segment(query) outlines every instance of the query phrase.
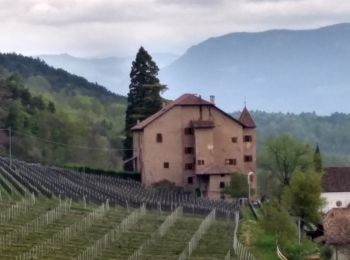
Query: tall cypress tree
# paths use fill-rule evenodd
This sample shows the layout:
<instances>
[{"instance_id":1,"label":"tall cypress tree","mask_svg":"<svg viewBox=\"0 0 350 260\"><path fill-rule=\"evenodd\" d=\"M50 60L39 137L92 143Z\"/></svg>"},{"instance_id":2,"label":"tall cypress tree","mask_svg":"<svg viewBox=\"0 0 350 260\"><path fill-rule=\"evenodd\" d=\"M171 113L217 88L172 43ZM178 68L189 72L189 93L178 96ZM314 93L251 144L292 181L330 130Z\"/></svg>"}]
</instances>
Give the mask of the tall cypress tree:
<instances>
[{"instance_id":1,"label":"tall cypress tree","mask_svg":"<svg viewBox=\"0 0 350 260\"><path fill-rule=\"evenodd\" d=\"M320 151L319 145L317 144L314 155L314 163L315 171L321 173L323 169L322 160L321 152Z\"/></svg>"},{"instance_id":2,"label":"tall cypress tree","mask_svg":"<svg viewBox=\"0 0 350 260\"><path fill-rule=\"evenodd\" d=\"M162 99L160 94L165 88L165 86L161 85L157 77L159 68L145 49L141 47L138 52L135 59L132 63L132 66L130 76L131 81L129 87L128 100L128 104L126 112L125 125L125 135L126 137L124 143L124 160L127 160L131 158L133 154L132 148L133 148L131 128L136 125L138 120L142 121L162 108ZM132 162L124 164L124 169L129 171L132 170Z\"/></svg>"}]
</instances>

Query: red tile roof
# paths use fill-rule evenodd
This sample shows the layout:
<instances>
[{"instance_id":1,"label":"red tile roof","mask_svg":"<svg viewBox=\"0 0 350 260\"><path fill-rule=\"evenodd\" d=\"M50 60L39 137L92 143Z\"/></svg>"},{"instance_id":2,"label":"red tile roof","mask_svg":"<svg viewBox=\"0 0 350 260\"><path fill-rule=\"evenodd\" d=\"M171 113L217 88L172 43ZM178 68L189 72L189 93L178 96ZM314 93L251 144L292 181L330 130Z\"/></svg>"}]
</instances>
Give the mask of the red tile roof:
<instances>
[{"instance_id":1,"label":"red tile roof","mask_svg":"<svg viewBox=\"0 0 350 260\"><path fill-rule=\"evenodd\" d=\"M350 208L333 208L324 216L323 222L324 232L327 244L340 245L350 245Z\"/></svg>"},{"instance_id":2,"label":"red tile roof","mask_svg":"<svg viewBox=\"0 0 350 260\"><path fill-rule=\"evenodd\" d=\"M329 167L325 169L325 172L322 179L324 192L350 192L350 167Z\"/></svg>"},{"instance_id":3,"label":"red tile roof","mask_svg":"<svg viewBox=\"0 0 350 260\"><path fill-rule=\"evenodd\" d=\"M201 105L206 106L210 106L214 107L227 116L244 127L246 127L243 123L234 118L217 107L212 103L203 99L199 96L192 94L184 94L175 100L166 105L166 106L156 113L150 116L138 124L131 128L131 130L141 130L149 124L176 106L197 106Z\"/></svg>"},{"instance_id":4,"label":"red tile roof","mask_svg":"<svg viewBox=\"0 0 350 260\"><path fill-rule=\"evenodd\" d=\"M239 121L242 122L243 125L247 128L254 128L256 127L255 123L250 114L248 110L245 106L240 116Z\"/></svg>"}]
</instances>

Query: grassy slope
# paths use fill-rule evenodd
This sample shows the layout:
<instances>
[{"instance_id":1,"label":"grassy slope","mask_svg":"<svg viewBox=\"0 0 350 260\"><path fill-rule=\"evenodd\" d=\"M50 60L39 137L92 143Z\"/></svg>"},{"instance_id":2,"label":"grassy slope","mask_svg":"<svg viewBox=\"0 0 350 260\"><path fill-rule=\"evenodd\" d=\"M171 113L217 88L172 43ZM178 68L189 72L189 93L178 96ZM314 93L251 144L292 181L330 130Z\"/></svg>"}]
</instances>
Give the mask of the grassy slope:
<instances>
[{"instance_id":1,"label":"grassy slope","mask_svg":"<svg viewBox=\"0 0 350 260\"><path fill-rule=\"evenodd\" d=\"M37 259L69 259L78 255L87 247L91 245L118 224L130 213L125 208L113 207L102 219L95 222L85 232L81 232L69 240L63 242L59 242L55 247L45 251L46 253ZM0 248L1 259L13 259L20 254L27 252L33 247L42 243L63 229L75 223L78 223L94 209L97 205L88 205L85 209L82 203L73 203L71 210L55 221L51 224L43 226L38 230L16 241L8 248ZM165 219L167 215L161 215L157 212L148 211L146 215L143 217L129 230L121 235L112 245L104 249L101 254L97 259L101 260L110 259L127 259L138 247L142 245L161 224ZM147 250L145 259L177 259L178 256L186 246L203 219L203 217L185 215L178 220L172 228L167 232L163 238L158 241ZM199 243L198 248L195 253L196 259L221 259L226 253L232 242L232 227L229 222L218 220ZM31 207L28 213L21 214L15 218L0 225L0 237L15 230L20 230L22 226L45 214L49 210L58 205L58 199L48 199L40 196L35 205ZM9 200L4 200L0 201L0 212L3 212L21 199L19 197L13 198L9 194ZM9 184L12 190L14 188Z\"/></svg>"}]
</instances>

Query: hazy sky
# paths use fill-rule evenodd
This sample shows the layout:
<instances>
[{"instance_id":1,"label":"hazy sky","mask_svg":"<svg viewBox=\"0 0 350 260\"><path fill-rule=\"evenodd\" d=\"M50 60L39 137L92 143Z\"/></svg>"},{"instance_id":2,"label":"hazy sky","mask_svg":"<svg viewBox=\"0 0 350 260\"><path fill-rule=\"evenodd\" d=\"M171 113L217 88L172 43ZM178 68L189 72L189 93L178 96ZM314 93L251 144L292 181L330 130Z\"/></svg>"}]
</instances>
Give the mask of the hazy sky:
<instances>
[{"instance_id":1,"label":"hazy sky","mask_svg":"<svg viewBox=\"0 0 350 260\"><path fill-rule=\"evenodd\" d=\"M49 53L68 53L78 56L107 56L111 55L126 56L134 54L139 46L144 45L150 52L169 52L181 54L190 46L210 37L237 31L258 31L277 28L313 28L330 24L350 21L350 0L344 0L46 0L0 0L0 52L19 52L27 55Z\"/></svg>"}]
</instances>

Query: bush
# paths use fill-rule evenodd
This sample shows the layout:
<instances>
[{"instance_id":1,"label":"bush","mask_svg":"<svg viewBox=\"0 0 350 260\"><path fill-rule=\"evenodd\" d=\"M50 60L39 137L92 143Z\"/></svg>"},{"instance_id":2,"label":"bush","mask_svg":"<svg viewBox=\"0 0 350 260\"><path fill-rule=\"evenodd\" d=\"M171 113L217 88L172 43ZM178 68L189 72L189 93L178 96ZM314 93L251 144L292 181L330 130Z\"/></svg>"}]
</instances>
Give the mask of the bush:
<instances>
[{"instance_id":1,"label":"bush","mask_svg":"<svg viewBox=\"0 0 350 260\"><path fill-rule=\"evenodd\" d=\"M276 202L270 202L264 204L263 210L264 214L264 218L262 221L262 225L267 233L274 235L276 234L279 244L283 246L289 242L296 239L296 229L292 219L288 213L287 210L282 207Z\"/></svg>"},{"instance_id":2,"label":"bush","mask_svg":"<svg viewBox=\"0 0 350 260\"><path fill-rule=\"evenodd\" d=\"M295 241L286 245L283 247L284 251L285 254L288 259L289 260L298 260L303 259L307 256L311 254L319 252L319 248L316 244L309 240L305 239L299 245L298 241Z\"/></svg>"},{"instance_id":3,"label":"bush","mask_svg":"<svg viewBox=\"0 0 350 260\"><path fill-rule=\"evenodd\" d=\"M328 246L323 246L320 251L320 255L322 260L330 260L332 258L333 252L332 248Z\"/></svg>"}]
</instances>

